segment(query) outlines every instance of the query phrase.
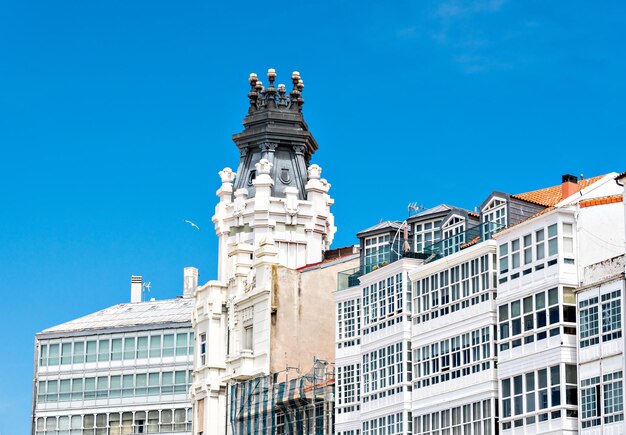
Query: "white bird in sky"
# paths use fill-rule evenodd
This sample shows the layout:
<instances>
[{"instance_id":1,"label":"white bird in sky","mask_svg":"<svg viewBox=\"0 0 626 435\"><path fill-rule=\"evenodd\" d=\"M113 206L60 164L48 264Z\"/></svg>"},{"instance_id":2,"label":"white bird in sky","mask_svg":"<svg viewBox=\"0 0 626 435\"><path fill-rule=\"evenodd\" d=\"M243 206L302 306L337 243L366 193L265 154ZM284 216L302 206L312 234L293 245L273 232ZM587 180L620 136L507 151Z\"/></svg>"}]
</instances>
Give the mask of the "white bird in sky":
<instances>
[{"instance_id":1,"label":"white bird in sky","mask_svg":"<svg viewBox=\"0 0 626 435\"><path fill-rule=\"evenodd\" d=\"M194 227L199 230L201 229L194 223L188 220L185 220L183 221L189 224L193 227Z\"/></svg>"}]
</instances>

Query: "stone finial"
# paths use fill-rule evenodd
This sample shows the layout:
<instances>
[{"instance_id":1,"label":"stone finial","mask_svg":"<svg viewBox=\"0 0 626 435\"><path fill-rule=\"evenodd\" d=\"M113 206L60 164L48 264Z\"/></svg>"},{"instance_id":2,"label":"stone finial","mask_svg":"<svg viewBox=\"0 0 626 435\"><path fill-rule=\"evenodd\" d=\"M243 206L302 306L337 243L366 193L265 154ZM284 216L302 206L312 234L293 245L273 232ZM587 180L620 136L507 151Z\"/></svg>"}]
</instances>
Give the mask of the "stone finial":
<instances>
[{"instance_id":1,"label":"stone finial","mask_svg":"<svg viewBox=\"0 0 626 435\"><path fill-rule=\"evenodd\" d=\"M304 85L299 72L293 72L291 78L293 85L292 91L288 94L284 84L279 84L277 89L273 86L277 76L275 68L269 68L267 75L269 84L267 88L263 88L263 83L260 81L255 73L251 73L248 80L250 84L251 89L248 95L250 102L249 114L265 108L270 109L301 111L304 100L301 95Z\"/></svg>"},{"instance_id":2,"label":"stone finial","mask_svg":"<svg viewBox=\"0 0 626 435\"><path fill-rule=\"evenodd\" d=\"M272 167L273 165L266 159L262 159L255 165L257 172L258 175L268 174L269 176Z\"/></svg>"},{"instance_id":3,"label":"stone finial","mask_svg":"<svg viewBox=\"0 0 626 435\"><path fill-rule=\"evenodd\" d=\"M308 171L308 178L311 179L320 179L321 174L322 170L320 166L316 164L313 164L309 166Z\"/></svg>"},{"instance_id":4,"label":"stone finial","mask_svg":"<svg viewBox=\"0 0 626 435\"><path fill-rule=\"evenodd\" d=\"M219 175L223 184L228 183L232 183L234 180L236 175L229 166L220 171Z\"/></svg>"}]
</instances>

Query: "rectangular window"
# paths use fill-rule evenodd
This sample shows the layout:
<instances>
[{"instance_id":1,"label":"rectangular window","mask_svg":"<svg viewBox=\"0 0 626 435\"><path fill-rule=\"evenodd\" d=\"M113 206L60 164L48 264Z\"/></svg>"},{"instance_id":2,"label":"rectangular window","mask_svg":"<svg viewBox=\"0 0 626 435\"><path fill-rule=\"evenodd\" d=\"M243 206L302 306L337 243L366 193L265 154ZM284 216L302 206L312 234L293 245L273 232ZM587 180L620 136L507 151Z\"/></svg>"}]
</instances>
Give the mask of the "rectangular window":
<instances>
[{"instance_id":1,"label":"rectangular window","mask_svg":"<svg viewBox=\"0 0 626 435\"><path fill-rule=\"evenodd\" d=\"M95 341L87 341L86 344L86 362L92 362L96 361L97 357L97 342Z\"/></svg>"},{"instance_id":2,"label":"rectangular window","mask_svg":"<svg viewBox=\"0 0 626 435\"><path fill-rule=\"evenodd\" d=\"M123 354L123 343L121 338L111 339L111 360L113 361L117 361L122 360Z\"/></svg>"},{"instance_id":3,"label":"rectangular window","mask_svg":"<svg viewBox=\"0 0 626 435\"><path fill-rule=\"evenodd\" d=\"M137 359L146 358L148 357L148 337L146 336L141 336L137 338L137 350L136 355Z\"/></svg>"},{"instance_id":4,"label":"rectangular window","mask_svg":"<svg viewBox=\"0 0 626 435\"><path fill-rule=\"evenodd\" d=\"M499 270L501 274L507 273L508 271L508 244L504 244L500 245L499 250L499 257L500 265Z\"/></svg>"},{"instance_id":5,"label":"rectangular window","mask_svg":"<svg viewBox=\"0 0 626 435\"><path fill-rule=\"evenodd\" d=\"M124 354L123 356L124 360L130 360L135 359L135 354L136 350L135 345L135 337L125 337L124 340Z\"/></svg>"},{"instance_id":6,"label":"rectangular window","mask_svg":"<svg viewBox=\"0 0 626 435\"><path fill-rule=\"evenodd\" d=\"M187 355L188 339L188 334L186 333L180 333L176 334L176 355L178 356Z\"/></svg>"},{"instance_id":7,"label":"rectangular window","mask_svg":"<svg viewBox=\"0 0 626 435\"><path fill-rule=\"evenodd\" d=\"M63 343L61 346L61 364L71 364L72 360L72 343Z\"/></svg>"},{"instance_id":8,"label":"rectangular window","mask_svg":"<svg viewBox=\"0 0 626 435\"><path fill-rule=\"evenodd\" d=\"M150 338L150 347L149 356L152 358L157 358L161 356L161 335L151 335Z\"/></svg>"},{"instance_id":9,"label":"rectangular window","mask_svg":"<svg viewBox=\"0 0 626 435\"><path fill-rule=\"evenodd\" d=\"M110 340L108 339L100 339L98 343L98 361L108 361L110 356L109 354L110 344Z\"/></svg>"},{"instance_id":10,"label":"rectangular window","mask_svg":"<svg viewBox=\"0 0 626 435\"><path fill-rule=\"evenodd\" d=\"M246 350L254 351L253 332L253 326L246 326L248 327L244 327L243 336L243 349Z\"/></svg>"},{"instance_id":11,"label":"rectangular window","mask_svg":"<svg viewBox=\"0 0 626 435\"><path fill-rule=\"evenodd\" d=\"M199 335L200 339L200 347L199 351L200 357L200 365L202 366L206 365L206 335L207 334L203 333Z\"/></svg>"},{"instance_id":12,"label":"rectangular window","mask_svg":"<svg viewBox=\"0 0 626 435\"><path fill-rule=\"evenodd\" d=\"M85 342L81 341L78 341L74 343L73 354L73 363L76 364L84 363L85 361Z\"/></svg>"},{"instance_id":13,"label":"rectangular window","mask_svg":"<svg viewBox=\"0 0 626 435\"><path fill-rule=\"evenodd\" d=\"M524 263L525 265L529 264L533 261L532 250L532 235L528 235L524 236L523 240L524 244Z\"/></svg>"},{"instance_id":14,"label":"rectangular window","mask_svg":"<svg viewBox=\"0 0 626 435\"><path fill-rule=\"evenodd\" d=\"M172 334L167 334L163 335L163 345L162 354L164 357L169 356L173 356L174 354L174 335Z\"/></svg>"},{"instance_id":15,"label":"rectangular window","mask_svg":"<svg viewBox=\"0 0 626 435\"><path fill-rule=\"evenodd\" d=\"M558 243L557 224L553 224L548 227L548 256L552 256L558 254Z\"/></svg>"}]
</instances>

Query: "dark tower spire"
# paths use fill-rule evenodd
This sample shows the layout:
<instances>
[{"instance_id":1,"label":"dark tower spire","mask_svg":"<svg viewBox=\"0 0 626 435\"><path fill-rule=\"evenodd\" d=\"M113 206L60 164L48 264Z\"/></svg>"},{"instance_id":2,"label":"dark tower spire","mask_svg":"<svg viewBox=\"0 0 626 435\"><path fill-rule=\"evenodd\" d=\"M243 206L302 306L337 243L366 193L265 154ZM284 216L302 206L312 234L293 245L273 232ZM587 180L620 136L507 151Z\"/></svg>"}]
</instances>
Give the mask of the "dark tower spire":
<instances>
[{"instance_id":1,"label":"dark tower spire","mask_svg":"<svg viewBox=\"0 0 626 435\"><path fill-rule=\"evenodd\" d=\"M317 142L310 132L302 114L302 107L304 100L301 95L304 85L299 73L294 71L291 77L293 88L288 95L284 83L274 87L276 73L274 69L268 69L268 87L264 88L263 83L259 81L256 74L250 74L249 81L251 88L248 94L250 105L247 116L243 120L244 131L233 135L233 140L239 149L241 157L234 188L247 188L249 197L255 196L255 188L252 181L256 176L256 164L262 159L267 159L272 165L270 175L274 182L272 197L285 197L285 188L290 186L298 189L299 199L306 199L307 168L313 154L318 148Z\"/></svg>"}]
</instances>

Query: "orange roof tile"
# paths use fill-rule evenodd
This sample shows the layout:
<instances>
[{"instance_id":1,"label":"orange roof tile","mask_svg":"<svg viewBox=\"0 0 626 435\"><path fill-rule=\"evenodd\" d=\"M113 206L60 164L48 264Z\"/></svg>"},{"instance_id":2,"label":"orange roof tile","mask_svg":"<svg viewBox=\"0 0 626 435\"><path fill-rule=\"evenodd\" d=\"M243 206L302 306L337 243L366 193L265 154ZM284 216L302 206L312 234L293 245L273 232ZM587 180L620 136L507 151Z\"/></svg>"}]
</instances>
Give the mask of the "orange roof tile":
<instances>
[{"instance_id":1,"label":"orange roof tile","mask_svg":"<svg viewBox=\"0 0 626 435\"><path fill-rule=\"evenodd\" d=\"M540 205L548 207L554 206L562 200L562 186L560 183L559 185L528 192L512 195L510 195L514 198ZM581 190L589 186L603 177L605 176L603 175L598 176L578 181L578 189Z\"/></svg>"},{"instance_id":2,"label":"orange roof tile","mask_svg":"<svg viewBox=\"0 0 626 435\"><path fill-rule=\"evenodd\" d=\"M468 210L468 215L471 216L478 218L480 218L480 214L475 212L469 211Z\"/></svg>"},{"instance_id":3,"label":"orange roof tile","mask_svg":"<svg viewBox=\"0 0 626 435\"><path fill-rule=\"evenodd\" d=\"M623 195L620 194L598 198L596 198L580 201L580 207L583 208L599 205L609 204L614 203L618 203L623 201Z\"/></svg>"}]
</instances>

